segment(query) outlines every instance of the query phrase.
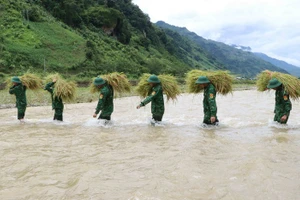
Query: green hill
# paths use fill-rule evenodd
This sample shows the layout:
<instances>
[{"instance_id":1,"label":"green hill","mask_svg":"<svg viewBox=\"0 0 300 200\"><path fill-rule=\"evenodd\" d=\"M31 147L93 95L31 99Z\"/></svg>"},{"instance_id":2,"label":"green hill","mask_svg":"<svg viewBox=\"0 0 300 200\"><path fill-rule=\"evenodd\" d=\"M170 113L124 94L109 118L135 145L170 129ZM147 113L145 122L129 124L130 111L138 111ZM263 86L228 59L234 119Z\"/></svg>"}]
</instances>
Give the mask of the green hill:
<instances>
[{"instance_id":1,"label":"green hill","mask_svg":"<svg viewBox=\"0 0 300 200\"><path fill-rule=\"evenodd\" d=\"M129 0L99 0L95 1L87 0L45 0L41 1L27 0L1 0L0 11L0 73L10 75L21 74L29 70L41 73L50 72L58 72L67 77L74 77L78 79L83 79L114 71L124 72L134 79L143 73L169 73L182 77L188 70L196 68L201 69L225 69L222 64L212 59L191 41L173 32L162 30L151 23L148 16Z\"/></svg>"},{"instance_id":2,"label":"green hill","mask_svg":"<svg viewBox=\"0 0 300 200\"><path fill-rule=\"evenodd\" d=\"M131 78L136 79L143 73L151 73L155 74L166 73L182 77L191 69L212 70L220 69L227 70L242 76L253 77L262 70L267 69L285 72L285 71L248 53L235 49L224 44L204 39L184 29L160 23L157 26L151 22L148 16L129 0L42 0L0 0L0 78L5 76L20 75L29 70L42 74L57 72L62 74L67 78L72 78L76 80L88 80L97 75L116 71L125 73Z\"/></svg>"}]
</instances>

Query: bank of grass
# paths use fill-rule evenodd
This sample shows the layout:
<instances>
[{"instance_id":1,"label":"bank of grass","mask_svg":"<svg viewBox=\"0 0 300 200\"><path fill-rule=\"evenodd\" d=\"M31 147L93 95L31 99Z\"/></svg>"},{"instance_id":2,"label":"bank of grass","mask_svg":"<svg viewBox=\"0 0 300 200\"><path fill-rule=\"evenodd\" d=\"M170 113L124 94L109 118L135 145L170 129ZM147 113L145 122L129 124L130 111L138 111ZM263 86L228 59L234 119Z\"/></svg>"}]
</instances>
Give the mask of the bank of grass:
<instances>
[{"instance_id":1,"label":"bank of grass","mask_svg":"<svg viewBox=\"0 0 300 200\"><path fill-rule=\"evenodd\" d=\"M5 46L6 50L19 54L24 55L23 58L29 60L30 62L37 63L41 66L44 66L44 70L57 70L69 68L76 63L80 63L85 60L85 49L86 41L80 36L74 32L64 28L61 24L52 22L42 22L40 23L26 22L27 26L22 28L21 30L9 29L6 30L7 34L3 36L5 36ZM19 64L22 65L22 59ZM13 30L14 33L9 35ZM13 38L13 34L16 34Z\"/></svg>"}]
</instances>

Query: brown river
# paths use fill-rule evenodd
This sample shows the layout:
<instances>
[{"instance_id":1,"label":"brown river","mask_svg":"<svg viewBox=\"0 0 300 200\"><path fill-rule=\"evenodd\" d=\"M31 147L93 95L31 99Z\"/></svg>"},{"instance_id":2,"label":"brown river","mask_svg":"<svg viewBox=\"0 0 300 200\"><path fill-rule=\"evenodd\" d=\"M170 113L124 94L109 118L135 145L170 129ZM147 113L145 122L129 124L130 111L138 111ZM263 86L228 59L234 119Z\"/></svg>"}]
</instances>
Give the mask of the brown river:
<instances>
[{"instance_id":1,"label":"brown river","mask_svg":"<svg viewBox=\"0 0 300 200\"><path fill-rule=\"evenodd\" d=\"M83 199L98 200L250 200L300 200L300 102L294 101L288 125L284 126L272 122L274 106L274 92L259 93L253 90L235 91L231 96L217 96L218 116L221 124L217 127L200 127L203 118L202 95L182 94L176 103L166 102L166 109L162 124L158 126L150 126L150 104L138 110L134 107L140 102L140 97L129 97L114 99L115 110L112 116L112 123L106 126L92 117L97 102L77 104L65 104L64 121L60 123L52 121L53 113L50 106L27 107L25 123L20 123L16 118L16 108L0 109L0 200L51 199L79 200Z\"/></svg>"}]
</instances>

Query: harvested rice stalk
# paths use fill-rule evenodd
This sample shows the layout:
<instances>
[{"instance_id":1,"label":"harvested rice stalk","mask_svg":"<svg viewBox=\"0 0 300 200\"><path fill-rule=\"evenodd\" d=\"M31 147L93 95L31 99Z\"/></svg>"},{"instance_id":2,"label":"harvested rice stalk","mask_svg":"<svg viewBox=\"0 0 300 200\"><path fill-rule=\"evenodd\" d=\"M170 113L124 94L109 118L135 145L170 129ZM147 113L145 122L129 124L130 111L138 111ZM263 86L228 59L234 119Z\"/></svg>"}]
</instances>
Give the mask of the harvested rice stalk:
<instances>
[{"instance_id":1,"label":"harvested rice stalk","mask_svg":"<svg viewBox=\"0 0 300 200\"><path fill-rule=\"evenodd\" d=\"M158 77L161 82L162 87L163 91L166 95L168 100L172 99L173 101L177 99L177 97L180 93L180 89L177 83L177 81L175 77L171 75L167 75L161 74L163 75L159 75Z\"/></svg>"},{"instance_id":2,"label":"harvested rice stalk","mask_svg":"<svg viewBox=\"0 0 300 200\"><path fill-rule=\"evenodd\" d=\"M267 90L267 86L269 81L273 78L277 78L283 85L285 88L285 89L289 94L291 98L295 100L299 99L300 95L300 81L298 78L291 75L278 72L273 72L266 70L262 72L257 76L257 83L256 81L257 90L262 92L263 91Z\"/></svg>"},{"instance_id":3,"label":"harvested rice stalk","mask_svg":"<svg viewBox=\"0 0 300 200\"><path fill-rule=\"evenodd\" d=\"M19 77L23 85L26 86L27 89L34 90L42 89L43 85L42 83L42 79L38 76L34 74L30 73L25 73L25 74ZM11 78L10 78L5 81L7 89L13 85Z\"/></svg>"},{"instance_id":4,"label":"harvested rice stalk","mask_svg":"<svg viewBox=\"0 0 300 200\"><path fill-rule=\"evenodd\" d=\"M233 76L228 73L230 72L226 71L207 71L195 70L191 70L191 71L187 73L186 79L186 83L188 90L189 93L197 93L201 92L204 88L201 88L195 83L199 76L206 76L215 87L217 92L223 95L225 95L232 92L232 90Z\"/></svg>"},{"instance_id":5,"label":"harvested rice stalk","mask_svg":"<svg viewBox=\"0 0 300 200\"><path fill-rule=\"evenodd\" d=\"M53 95L60 98L64 101L66 102L70 102L74 101L76 93L76 88L77 86L75 82L69 81L64 80L59 74L52 74L46 77L47 82L49 82L53 80L54 79L56 79L56 84L55 82L54 88Z\"/></svg>"},{"instance_id":6,"label":"harvested rice stalk","mask_svg":"<svg viewBox=\"0 0 300 200\"><path fill-rule=\"evenodd\" d=\"M38 76L34 74L30 73L25 73L24 75L19 77L23 85L26 86L27 89L33 90L37 90L42 88L43 87L42 83L42 79ZM12 83L11 79L6 81L8 87L9 87L13 84Z\"/></svg>"},{"instance_id":7,"label":"harvested rice stalk","mask_svg":"<svg viewBox=\"0 0 300 200\"><path fill-rule=\"evenodd\" d=\"M131 85L125 74L123 73L113 72L115 73L112 73L104 75L103 76L102 78L108 82L108 84L112 86L115 92L122 93L131 92Z\"/></svg>"},{"instance_id":8,"label":"harvested rice stalk","mask_svg":"<svg viewBox=\"0 0 300 200\"><path fill-rule=\"evenodd\" d=\"M268 89L267 88L268 83L272 78L272 72L268 70L266 70L257 75L257 80L256 82L257 90L262 92Z\"/></svg>"},{"instance_id":9,"label":"harvested rice stalk","mask_svg":"<svg viewBox=\"0 0 300 200\"><path fill-rule=\"evenodd\" d=\"M140 80L137 86L136 91L139 95L140 96L144 98L151 94L152 90L152 89L147 80L148 80L148 78L152 75L145 73L140 77Z\"/></svg>"},{"instance_id":10,"label":"harvested rice stalk","mask_svg":"<svg viewBox=\"0 0 300 200\"><path fill-rule=\"evenodd\" d=\"M171 75L167 75L161 74L163 75L158 75L158 77L161 82L162 87L164 94L166 94L168 100L172 99L173 101L177 99L177 97L180 93L180 89L177 83L177 81L175 77ZM146 74L143 74L137 86L136 90L139 95L144 98L151 94L152 90L152 89L147 80L152 75L144 73Z\"/></svg>"},{"instance_id":11,"label":"harvested rice stalk","mask_svg":"<svg viewBox=\"0 0 300 200\"><path fill-rule=\"evenodd\" d=\"M113 72L113 73L103 75L99 76L102 77L107 83L113 87L115 94L118 93L126 93L131 92L131 85L127 77L124 73ZM100 88L96 87L93 83L94 83L94 78L92 82L90 85L90 92L93 93L100 92Z\"/></svg>"}]
</instances>

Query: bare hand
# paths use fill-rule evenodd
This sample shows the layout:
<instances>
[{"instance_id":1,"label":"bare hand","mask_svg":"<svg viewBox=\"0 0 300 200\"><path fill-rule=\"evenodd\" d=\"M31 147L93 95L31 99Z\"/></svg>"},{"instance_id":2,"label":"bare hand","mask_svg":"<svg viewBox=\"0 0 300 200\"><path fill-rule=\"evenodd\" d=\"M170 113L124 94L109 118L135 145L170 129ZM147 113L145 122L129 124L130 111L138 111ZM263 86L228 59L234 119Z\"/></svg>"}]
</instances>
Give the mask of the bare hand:
<instances>
[{"instance_id":1,"label":"bare hand","mask_svg":"<svg viewBox=\"0 0 300 200\"><path fill-rule=\"evenodd\" d=\"M55 77L53 80L53 83L56 83L57 79Z\"/></svg>"},{"instance_id":2,"label":"bare hand","mask_svg":"<svg viewBox=\"0 0 300 200\"><path fill-rule=\"evenodd\" d=\"M214 123L216 121L216 117L211 117L210 119L211 123Z\"/></svg>"},{"instance_id":3,"label":"bare hand","mask_svg":"<svg viewBox=\"0 0 300 200\"><path fill-rule=\"evenodd\" d=\"M287 115L283 115L281 118L281 122L285 122L287 119Z\"/></svg>"},{"instance_id":4,"label":"bare hand","mask_svg":"<svg viewBox=\"0 0 300 200\"><path fill-rule=\"evenodd\" d=\"M93 114L93 118L96 118L97 116L97 114Z\"/></svg>"},{"instance_id":5,"label":"bare hand","mask_svg":"<svg viewBox=\"0 0 300 200\"><path fill-rule=\"evenodd\" d=\"M140 109L141 106L139 105L135 108Z\"/></svg>"}]
</instances>

